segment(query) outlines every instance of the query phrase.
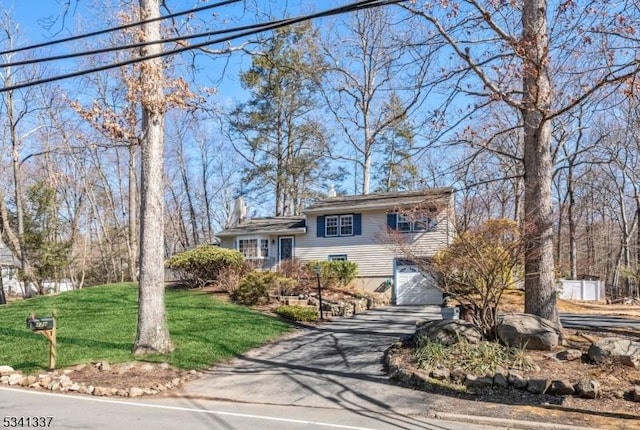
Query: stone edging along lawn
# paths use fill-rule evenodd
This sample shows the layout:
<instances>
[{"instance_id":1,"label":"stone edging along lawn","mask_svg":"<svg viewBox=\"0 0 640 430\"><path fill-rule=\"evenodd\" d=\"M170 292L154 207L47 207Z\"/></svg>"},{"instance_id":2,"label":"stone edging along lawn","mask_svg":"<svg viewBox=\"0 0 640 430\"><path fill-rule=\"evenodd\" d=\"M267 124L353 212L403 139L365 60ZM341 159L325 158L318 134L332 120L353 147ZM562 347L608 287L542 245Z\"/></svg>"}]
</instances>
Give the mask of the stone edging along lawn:
<instances>
[{"instance_id":1,"label":"stone edging along lawn","mask_svg":"<svg viewBox=\"0 0 640 430\"><path fill-rule=\"evenodd\" d=\"M600 383L594 379L587 379L576 382L562 380L542 379L528 379L518 372L513 370L507 371L499 371L492 375L477 376L466 372L462 369L436 369L429 371L419 369L407 362L402 353L405 346L403 342L397 342L386 350L384 354L384 362L388 375L403 386L420 389L432 384L434 380L437 381L461 384L470 389L477 389L497 387L502 388L513 388L526 391L533 394L567 395L574 395L588 399L598 399L601 395ZM636 402L640 402L640 385L636 385L628 392L622 395Z\"/></svg>"},{"instance_id":2,"label":"stone edging along lawn","mask_svg":"<svg viewBox=\"0 0 640 430\"><path fill-rule=\"evenodd\" d=\"M58 392L64 392L102 396L136 397L154 395L173 389L190 380L200 375L196 370L184 371L179 371L170 367L167 363L156 364L146 363L125 363L109 365L106 361L92 364L83 364L68 369L45 372L35 375L23 375L21 371L16 371L9 366L0 366L0 384L5 385ZM80 380L87 379L87 370L104 374L103 378L97 378L96 381L103 380L116 379L118 375L122 375L121 381L132 380L126 384L121 383L114 387L113 381L102 383L75 382L72 378L77 374ZM145 383L145 375L152 375L148 380L155 381L151 383ZM165 377L156 377L161 374ZM133 377L132 373L139 377Z\"/></svg>"}]
</instances>

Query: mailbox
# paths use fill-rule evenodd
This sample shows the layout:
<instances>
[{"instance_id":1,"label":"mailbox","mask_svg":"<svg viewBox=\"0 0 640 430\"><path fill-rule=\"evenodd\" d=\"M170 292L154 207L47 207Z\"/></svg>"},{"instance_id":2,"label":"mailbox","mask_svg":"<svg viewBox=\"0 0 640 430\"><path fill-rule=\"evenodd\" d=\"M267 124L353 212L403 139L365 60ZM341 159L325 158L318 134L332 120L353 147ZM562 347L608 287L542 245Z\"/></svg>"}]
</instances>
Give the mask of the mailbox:
<instances>
[{"instance_id":1,"label":"mailbox","mask_svg":"<svg viewBox=\"0 0 640 430\"><path fill-rule=\"evenodd\" d=\"M54 317L30 317L26 319L27 327L33 331L52 330L54 327Z\"/></svg>"}]
</instances>

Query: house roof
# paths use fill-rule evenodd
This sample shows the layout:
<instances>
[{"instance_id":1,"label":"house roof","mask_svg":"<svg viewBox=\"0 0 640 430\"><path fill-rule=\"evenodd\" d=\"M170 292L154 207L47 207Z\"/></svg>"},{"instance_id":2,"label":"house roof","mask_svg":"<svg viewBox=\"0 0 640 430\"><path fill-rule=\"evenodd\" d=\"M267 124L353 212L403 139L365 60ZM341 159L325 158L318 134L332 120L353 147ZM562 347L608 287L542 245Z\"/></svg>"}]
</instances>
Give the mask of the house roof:
<instances>
[{"instance_id":1,"label":"house roof","mask_svg":"<svg viewBox=\"0 0 640 430\"><path fill-rule=\"evenodd\" d=\"M19 267L20 265L19 260L15 256L11 250L0 240L0 266L5 267Z\"/></svg>"},{"instance_id":2,"label":"house roof","mask_svg":"<svg viewBox=\"0 0 640 430\"><path fill-rule=\"evenodd\" d=\"M225 229L216 235L220 237L226 237L235 236L239 234L287 234L306 233L306 226L305 217L299 216L291 217L274 217L254 218Z\"/></svg>"},{"instance_id":3,"label":"house roof","mask_svg":"<svg viewBox=\"0 0 640 430\"><path fill-rule=\"evenodd\" d=\"M435 188L417 191L374 193L364 195L331 197L319 201L307 207L304 211L305 214L332 213L347 211L355 211L377 209L390 209L421 205L422 204L433 204L437 206L445 206L449 204L449 200L453 192L453 188Z\"/></svg>"}]
</instances>

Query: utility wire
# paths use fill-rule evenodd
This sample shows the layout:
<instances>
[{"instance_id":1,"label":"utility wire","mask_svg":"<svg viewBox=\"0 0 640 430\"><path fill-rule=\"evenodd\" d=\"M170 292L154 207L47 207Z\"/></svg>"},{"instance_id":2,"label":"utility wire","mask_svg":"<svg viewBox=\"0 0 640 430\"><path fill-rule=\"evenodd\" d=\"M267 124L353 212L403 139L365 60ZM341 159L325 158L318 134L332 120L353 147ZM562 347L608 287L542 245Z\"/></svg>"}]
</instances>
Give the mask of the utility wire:
<instances>
[{"instance_id":1,"label":"utility wire","mask_svg":"<svg viewBox=\"0 0 640 430\"><path fill-rule=\"evenodd\" d=\"M181 36L177 36L160 40L141 42L119 46L114 46L87 51L59 55L18 61L5 63L0 63L0 68L14 67L32 64L37 64L50 61L61 60L117 51L142 47L162 43L177 42L192 39L231 33L248 30L256 30L268 25L277 25L287 20L279 20L261 24L254 24L221 30L215 30L207 32Z\"/></svg>"},{"instance_id":2,"label":"utility wire","mask_svg":"<svg viewBox=\"0 0 640 430\"><path fill-rule=\"evenodd\" d=\"M0 88L0 93L71 78L129 65L140 62L165 56L172 55L218 43L225 42L279 28L305 21L318 18L330 16L394 4L401 3L408 0L362 0L350 4L312 14L256 25L251 29L237 34L222 38L203 42L155 54L135 58L123 61L74 72L28 82L24 82L6 87ZM156 41L152 43L164 43L164 41Z\"/></svg>"},{"instance_id":3,"label":"utility wire","mask_svg":"<svg viewBox=\"0 0 640 430\"><path fill-rule=\"evenodd\" d=\"M28 50L35 49L91 37L138 26L162 20L199 12L210 9L224 6L244 0L226 0L220 2L192 9L182 11L171 14L136 22L131 23L83 34L36 44L12 49L5 51L0 51L0 55L4 55Z\"/></svg>"}]
</instances>

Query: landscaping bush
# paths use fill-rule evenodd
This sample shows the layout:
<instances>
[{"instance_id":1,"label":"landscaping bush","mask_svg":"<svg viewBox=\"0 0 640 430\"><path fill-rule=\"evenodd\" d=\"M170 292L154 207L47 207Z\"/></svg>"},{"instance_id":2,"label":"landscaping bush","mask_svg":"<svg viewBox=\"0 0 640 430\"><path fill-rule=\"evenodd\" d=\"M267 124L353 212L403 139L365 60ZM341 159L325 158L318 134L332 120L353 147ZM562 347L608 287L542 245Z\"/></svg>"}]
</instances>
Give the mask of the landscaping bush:
<instances>
[{"instance_id":1,"label":"landscaping bush","mask_svg":"<svg viewBox=\"0 0 640 430\"><path fill-rule=\"evenodd\" d=\"M458 235L450 246L438 252L425 269L434 271L438 276L442 288L449 297L471 311L470 317L486 338L494 339L497 321L497 309L504 291L514 286L523 269L522 265L524 245L517 224L510 220L489 220L476 229L466 231Z\"/></svg>"},{"instance_id":2,"label":"landscaping bush","mask_svg":"<svg viewBox=\"0 0 640 430\"><path fill-rule=\"evenodd\" d=\"M242 278L237 288L233 292L231 296L234 301L238 303L251 306L254 305L268 303L269 293L288 294L292 289L295 284L294 280L282 276L273 272L268 272L254 271Z\"/></svg>"},{"instance_id":3,"label":"landscaping bush","mask_svg":"<svg viewBox=\"0 0 640 430\"><path fill-rule=\"evenodd\" d=\"M281 275L294 280L297 284L294 293L303 294L307 294L316 289L317 284L315 270L311 268L307 265L295 259L289 259L280 263L278 271Z\"/></svg>"},{"instance_id":4,"label":"landscaping bush","mask_svg":"<svg viewBox=\"0 0 640 430\"><path fill-rule=\"evenodd\" d=\"M240 270L241 272L244 259L241 253L235 250L223 248L212 245L202 245L190 250L174 255L165 262L166 267L176 272L180 280L192 287L202 287L211 282L216 281L223 269Z\"/></svg>"},{"instance_id":5,"label":"landscaping bush","mask_svg":"<svg viewBox=\"0 0 640 430\"><path fill-rule=\"evenodd\" d=\"M495 372L499 368L508 369L529 370L533 368L534 363L526 354L525 348L510 348L493 341L483 341L478 344L473 344L462 339L453 345L448 346L428 338L422 338L415 351L414 356L419 367L428 369L443 368L448 368L454 363L465 371L478 375Z\"/></svg>"},{"instance_id":6,"label":"landscaping bush","mask_svg":"<svg viewBox=\"0 0 640 430\"><path fill-rule=\"evenodd\" d=\"M318 310L314 308L302 306L294 305L292 306L281 306L275 309L275 313L281 316L286 319L296 321L317 321L318 317Z\"/></svg>"},{"instance_id":7,"label":"landscaping bush","mask_svg":"<svg viewBox=\"0 0 640 430\"><path fill-rule=\"evenodd\" d=\"M321 268L321 282L323 287L338 287L345 286L356 278L357 274L357 265L355 262L347 261L312 261L307 264L308 269L315 273L316 267L319 264Z\"/></svg>"}]
</instances>

